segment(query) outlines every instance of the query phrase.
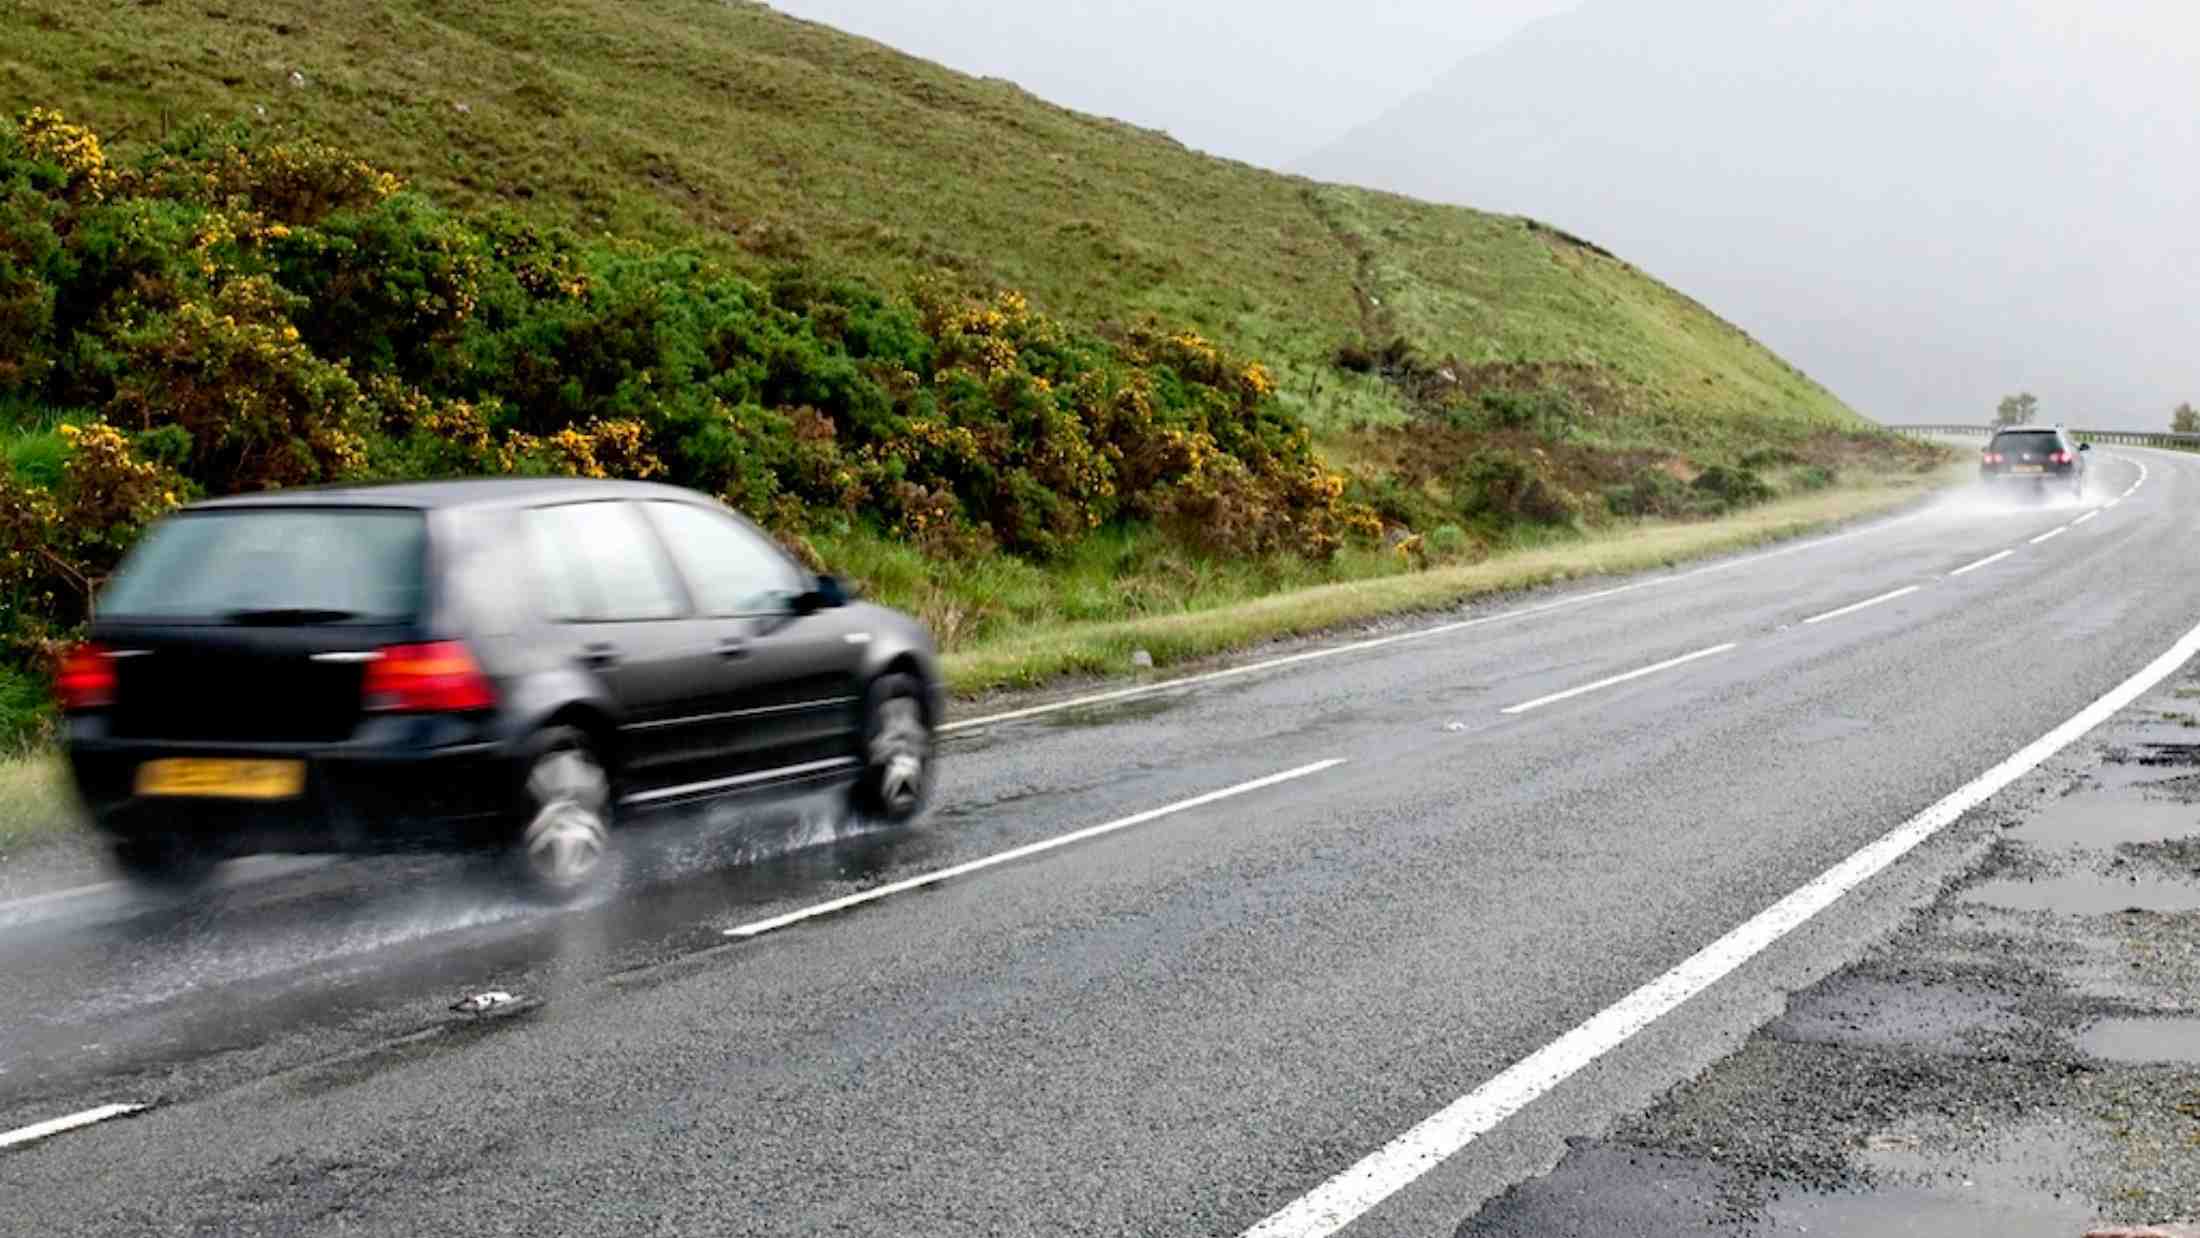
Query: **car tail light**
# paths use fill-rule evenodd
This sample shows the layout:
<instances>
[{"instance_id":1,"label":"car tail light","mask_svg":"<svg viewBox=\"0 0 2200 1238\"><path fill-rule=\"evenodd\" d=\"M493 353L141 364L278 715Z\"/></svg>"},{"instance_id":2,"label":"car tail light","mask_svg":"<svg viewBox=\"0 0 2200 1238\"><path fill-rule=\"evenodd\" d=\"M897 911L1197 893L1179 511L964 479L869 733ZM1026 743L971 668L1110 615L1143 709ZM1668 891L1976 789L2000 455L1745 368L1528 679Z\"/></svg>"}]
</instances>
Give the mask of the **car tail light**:
<instances>
[{"instance_id":1,"label":"car tail light","mask_svg":"<svg viewBox=\"0 0 2200 1238\"><path fill-rule=\"evenodd\" d=\"M2072 462L2072 457L2070 452L2058 450L2049 457L2051 463L2058 464L2067 464Z\"/></svg>"},{"instance_id":2,"label":"car tail light","mask_svg":"<svg viewBox=\"0 0 2200 1238\"><path fill-rule=\"evenodd\" d=\"M1984 463L1991 464L2000 464L2004 462L2004 458L2001 454L1993 452L1986 452L1983 457Z\"/></svg>"},{"instance_id":3,"label":"car tail light","mask_svg":"<svg viewBox=\"0 0 2200 1238\"><path fill-rule=\"evenodd\" d=\"M56 694L63 710L69 713L92 711L111 707L115 702L117 687L116 663L112 652L94 642L76 645L67 655L56 683Z\"/></svg>"},{"instance_id":4,"label":"car tail light","mask_svg":"<svg viewBox=\"0 0 2200 1238\"><path fill-rule=\"evenodd\" d=\"M367 666L361 690L365 709L374 712L432 713L460 713L487 710L496 706L495 689L463 643L449 641L384 648Z\"/></svg>"}]
</instances>

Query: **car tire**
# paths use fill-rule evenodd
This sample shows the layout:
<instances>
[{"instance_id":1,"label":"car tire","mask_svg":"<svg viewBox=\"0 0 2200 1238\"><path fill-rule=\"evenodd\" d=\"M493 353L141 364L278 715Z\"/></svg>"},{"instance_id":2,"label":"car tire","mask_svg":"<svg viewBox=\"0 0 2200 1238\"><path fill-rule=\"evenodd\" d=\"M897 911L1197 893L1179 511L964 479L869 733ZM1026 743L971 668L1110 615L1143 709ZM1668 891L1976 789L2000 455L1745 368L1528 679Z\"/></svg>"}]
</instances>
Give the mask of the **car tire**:
<instances>
[{"instance_id":1,"label":"car tire","mask_svg":"<svg viewBox=\"0 0 2200 1238\"><path fill-rule=\"evenodd\" d=\"M217 856L164 839L132 839L113 842L109 852L111 862L124 881L143 890L168 894L187 893L202 887L210 881L220 861Z\"/></svg>"},{"instance_id":2,"label":"car tire","mask_svg":"<svg viewBox=\"0 0 2200 1238\"><path fill-rule=\"evenodd\" d=\"M923 683L912 675L894 672L873 682L866 695L859 757L863 766L851 794L852 806L864 818L901 825L917 818L928 804L932 786L934 733Z\"/></svg>"},{"instance_id":3,"label":"car tire","mask_svg":"<svg viewBox=\"0 0 2200 1238\"><path fill-rule=\"evenodd\" d=\"M539 733L528 746L521 768L519 831L511 847L511 862L518 882L530 896L552 903L572 902L597 886L610 864L613 801L610 775L587 735L571 727L554 727Z\"/></svg>"}]
</instances>

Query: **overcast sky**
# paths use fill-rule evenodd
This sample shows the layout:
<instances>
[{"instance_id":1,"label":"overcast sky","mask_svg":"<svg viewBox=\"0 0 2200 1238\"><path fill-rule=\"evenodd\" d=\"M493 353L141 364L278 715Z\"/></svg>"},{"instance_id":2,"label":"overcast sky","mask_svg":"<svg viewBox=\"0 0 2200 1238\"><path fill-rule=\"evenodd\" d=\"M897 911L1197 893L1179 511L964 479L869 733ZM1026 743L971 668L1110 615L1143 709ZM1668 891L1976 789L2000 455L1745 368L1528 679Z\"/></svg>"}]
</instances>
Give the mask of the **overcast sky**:
<instances>
[{"instance_id":1,"label":"overcast sky","mask_svg":"<svg viewBox=\"0 0 2200 1238\"><path fill-rule=\"evenodd\" d=\"M2200 392L2200 5L2191 0L1592 0L1456 67L1404 107L1300 165L1313 174L1546 219L1606 244L1755 333L1867 414L1886 420L1977 420L2019 387L2037 391L2051 417L2165 427L2171 405Z\"/></svg>"},{"instance_id":2,"label":"overcast sky","mask_svg":"<svg viewBox=\"0 0 2200 1238\"><path fill-rule=\"evenodd\" d=\"M1288 164L1391 108L1475 51L1500 40L1536 18L1574 7L1580 0L769 0L779 10L864 35L968 73L1009 79L1058 104L1163 130L1196 149L1269 166Z\"/></svg>"}]
</instances>

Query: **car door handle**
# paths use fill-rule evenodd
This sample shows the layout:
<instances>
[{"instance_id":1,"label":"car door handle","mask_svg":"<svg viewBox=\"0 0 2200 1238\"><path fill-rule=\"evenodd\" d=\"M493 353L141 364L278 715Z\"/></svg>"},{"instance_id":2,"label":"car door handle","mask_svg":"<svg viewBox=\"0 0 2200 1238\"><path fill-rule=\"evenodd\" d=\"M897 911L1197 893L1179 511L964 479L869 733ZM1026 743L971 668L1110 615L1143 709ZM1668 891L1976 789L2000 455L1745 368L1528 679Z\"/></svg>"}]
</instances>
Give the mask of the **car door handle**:
<instances>
[{"instance_id":1,"label":"car door handle","mask_svg":"<svg viewBox=\"0 0 2200 1238\"><path fill-rule=\"evenodd\" d=\"M605 668L615 665L620 659L619 649L610 643L593 643L583 647L579 660L585 665L596 668Z\"/></svg>"},{"instance_id":2,"label":"car door handle","mask_svg":"<svg viewBox=\"0 0 2200 1238\"><path fill-rule=\"evenodd\" d=\"M716 648L720 657L730 660L746 657L750 651L748 642L739 638L724 638L719 641Z\"/></svg>"}]
</instances>

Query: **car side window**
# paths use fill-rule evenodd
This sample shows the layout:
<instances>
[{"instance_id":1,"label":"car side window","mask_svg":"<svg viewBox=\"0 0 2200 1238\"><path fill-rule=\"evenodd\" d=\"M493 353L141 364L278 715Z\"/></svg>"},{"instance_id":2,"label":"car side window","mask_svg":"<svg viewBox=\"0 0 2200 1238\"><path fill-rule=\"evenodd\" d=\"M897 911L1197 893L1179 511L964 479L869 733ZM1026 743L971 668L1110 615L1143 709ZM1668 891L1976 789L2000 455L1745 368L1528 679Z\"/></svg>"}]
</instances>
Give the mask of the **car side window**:
<instances>
[{"instance_id":1,"label":"car side window","mask_svg":"<svg viewBox=\"0 0 2200 1238\"><path fill-rule=\"evenodd\" d=\"M448 600L468 632L484 637L505 636L521 630L526 625L529 577L527 561L513 550L525 551L525 543L514 538L508 512L468 512L445 515L441 543L443 561L439 575L448 590Z\"/></svg>"},{"instance_id":2,"label":"car side window","mask_svg":"<svg viewBox=\"0 0 2200 1238\"><path fill-rule=\"evenodd\" d=\"M535 509L529 513L529 535L540 571L544 608L549 618L571 622L617 622L673 619L688 614L686 598L654 535L632 503L616 501L571 504Z\"/></svg>"},{"instance_id":3,"label":"car side window","mask_svg":"<svg viewBox=\"0 0 2200 1238\"><path fill-rule=\"evenodd\" d=\"M700 614L722 617L785 610L789 601L809 587L807 581L785 555L758 534L731 517L697 506L675 502L653 501L646 504L691 591Z\"/></svg>"}]
</instances>

